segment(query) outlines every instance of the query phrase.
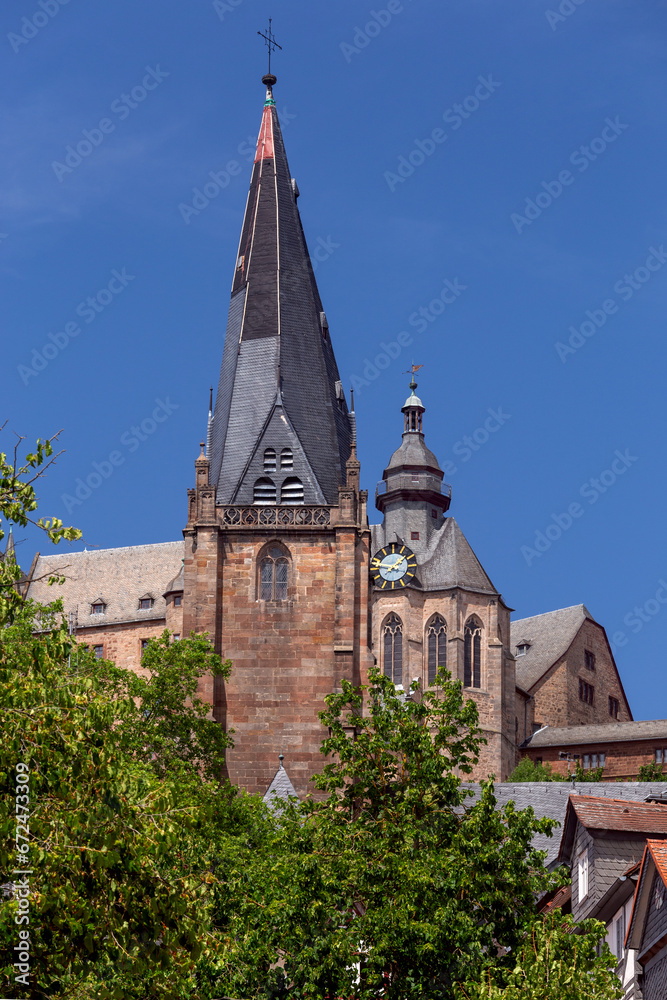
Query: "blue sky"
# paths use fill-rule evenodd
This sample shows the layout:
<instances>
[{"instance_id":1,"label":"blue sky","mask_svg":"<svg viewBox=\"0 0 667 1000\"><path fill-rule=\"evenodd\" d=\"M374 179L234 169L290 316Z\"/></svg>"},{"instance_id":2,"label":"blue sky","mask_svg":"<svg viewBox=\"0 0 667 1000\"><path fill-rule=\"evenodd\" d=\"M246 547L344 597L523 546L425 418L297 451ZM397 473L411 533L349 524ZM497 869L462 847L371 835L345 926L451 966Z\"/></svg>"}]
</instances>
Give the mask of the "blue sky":
<instances>
[{"instance_id":1,"label":"blue sky","mask_svg":"<svg viewBox=\"0 0 667 1000\"><path fill-rule=\"evenodd\" d=\"M636 718L667 717L664 662L667 632L665 529L664 391L667 225L665 221L666 1L621 0L403 0L309 4L292 0L170 0L87 5L80 0L8 0L1 13L0 134L5 172L0 199L0 267L3 308L3 451L11 448L14 431L31 441L62 429L63 456L41 486L42 510L82 527L87 547L112 547L180 538L211 386L217 383L231 279L250 174L248 155L260 125L266 52L256 33L271 15L278 41L276 98L306 233L318 261L317 276L344 385L354 384L363 482L371 493L400 437L409 363L423 364L418 390L427 407L424 429L453 489L452 512L517 618L583 602L616 640L615 655ZM17 534L19 560L26 566L43 541L30 529ZM66 499L97 468L102 482L76 506ZM210 202L192 213L193 197L209 182Z\"/></svg>"}]
</instances>

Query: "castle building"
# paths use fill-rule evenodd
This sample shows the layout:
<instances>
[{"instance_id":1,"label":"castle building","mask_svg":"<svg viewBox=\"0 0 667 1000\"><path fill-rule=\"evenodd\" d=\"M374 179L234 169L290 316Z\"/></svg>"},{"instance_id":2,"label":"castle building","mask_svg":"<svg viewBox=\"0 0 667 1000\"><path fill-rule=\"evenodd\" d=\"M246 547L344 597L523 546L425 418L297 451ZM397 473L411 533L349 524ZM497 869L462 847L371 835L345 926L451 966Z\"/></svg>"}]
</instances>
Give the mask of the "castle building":
<instances>
[{"instance_id":1,"label":"castle building","mask_svg":"<svg viewBox=\"0 0 667 1000\"><path fill-rule=\"evenodd\" d=\"M517 686L516 657L510 633L510 609L490 580L453 517L448 514L452 495L437 459L425 443L425 409L413 378L401 418L396 414L398 447L390 459L374 498L382 523L368 524L367 492L361 488L353 407L347 401L336 364L329 325L319 295L298 208L299 189L290 172L273 95L274 75L263 77L266 94L233 280L215 408L209 413L206 442L195 462L195 486L189 490L184 541L35 558L26 591L35 601L54 599L44 580L53 572L67 578L60 593L78 636L100 655L140 671L142 647L166 626L178 637L206 631L220 654L234 663L230 679L206 678L201 687L215 719L235 734L227 759L228 778L253 792L266 793L282 752L295 790L305 795L311 775L323 765L319 747L326 732L318 719L326 694L340 689L343 678L360 685L374 663L406 690L415 679L428 686L441 665L462 681L467 696L476 701L487 742L475 777L507 778L516 764L518 745L533 732L536 697L527 680ZM614 665L604 677L631 719ZM522 622L529 643L537 618ZM540 709L540 722L550 719L548 699Z\"/></svg>"}]
</instances>

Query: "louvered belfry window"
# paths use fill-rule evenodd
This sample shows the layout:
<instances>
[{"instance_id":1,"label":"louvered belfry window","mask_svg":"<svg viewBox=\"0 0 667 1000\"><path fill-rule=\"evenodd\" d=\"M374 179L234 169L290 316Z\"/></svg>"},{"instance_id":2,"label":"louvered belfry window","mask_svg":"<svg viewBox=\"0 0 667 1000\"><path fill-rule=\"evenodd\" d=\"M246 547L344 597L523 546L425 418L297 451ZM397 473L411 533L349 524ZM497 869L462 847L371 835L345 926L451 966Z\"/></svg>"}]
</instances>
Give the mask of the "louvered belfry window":
<instances>
[{"instance_id":1,"label":"louvered belfry window","mask_svg":"<svg viewBox=\"0 0 667 1000\"><path fill-rule=\"evenodd\" d=\"M402 660L402 650L403 628L401 619L395 614L391 614L383 626L383 659L384 673L397 685L402 684L403 667Z\"/></svg>"},{"instance_id":2,"label":"louvered belfry window","mask_svg":"<svg viewBox=\"0 0 667 1000\"><path fill-rule=\"evenodd\" d=\"M287 477L284 481L281 488L281 496L280 500L281 504L290 505L303 504L304 500L304 491L302 481L296 477Z\"/></svg>"},{"instance_id":3,"label":"louvered belfry window","mask_svg":"<svg viewBox=\"0 0 667 1000\"><path fill-rule=\"evenodd\" d=\"M284 448L281 450L280 461L280 465L281 469L286 470L292 469L294 464L293 456L293 452L291 448Z\"/></svg>"},{"instance_id":4,"label":"louvered belfry window","mask_svg":"<svg viewBox=\"0 0 667 1000\"><path fill-rule=\"evenodd\" d=\"M439 667L447 667L447 628L445 620L439 615L434 615L427 627L427 657L428 683L433 684Z\"/></svg>"},{"instance_id":5,"label":"louvered belfry window","mask_svg":"<svg viewBox=\"0 0 667 1000\"><path fill-rule=\"evenodd\" d=\"M276 504L276 485L269 477L262 477L255 482L253 492L253 504Z\"/></svg>"},{"instance_id":6,"label":"louvered belfry window","mask_svg":"<svg viewBox=\"0 0 667 1000\"><path fill-rule=\"evenodd\" d=\"M464 687L481 688L481 624L475 619L471 619L465 624L464 641Z\"/></svg>"},{"instance_id":7,"label":"louvered belfry window","mask_svg":"<svg viewBox=\"0 0 667 1000\"><path fill-rule=\"evenodd\" d=\"M260 600L277 601L286 600L288 595L289 560L284 550L276 545L271 547L261 560L260 567Z\"/></svg>"},{"instance_id":8,"label":"louvered belfry window","mask_svg":"<svg viewBox=\"0 0 667 1000\"><path fill-rule=\"evenodd\" d=\"M264 453L263 466L265 472L275 472L277 465L277 458L275 449L271 448L267 448Z\"/></svg>"}]
</instances>

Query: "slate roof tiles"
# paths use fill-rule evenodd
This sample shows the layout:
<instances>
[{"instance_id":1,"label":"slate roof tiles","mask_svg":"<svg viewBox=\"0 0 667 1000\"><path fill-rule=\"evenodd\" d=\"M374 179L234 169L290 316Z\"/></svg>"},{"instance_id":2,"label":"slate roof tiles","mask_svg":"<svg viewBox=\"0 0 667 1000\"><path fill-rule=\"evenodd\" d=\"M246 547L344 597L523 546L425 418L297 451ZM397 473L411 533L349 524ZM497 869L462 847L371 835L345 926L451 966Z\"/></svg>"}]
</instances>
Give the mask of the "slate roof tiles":
<instances>
[{"instance_id":1,"label":"slate roof tiles","mask_svg":"<svg viewBox=\"0 0 667 1000\"><path fill-rule=\"evenodd\" d=\"M166 617L166 603L163 595L168 586L180 573L184 551L184 541L171 542L79 552L64 552L42 556L38 558L27 593L27 598L47 604L61 597L66 613L75 612L77 626L100 626L122 622L153 620ZM105 605L104 614L91 614L91 603L100 599ZM146 596L154 598L152 608L145 610L139 610L139 599ZM64 575L64 585L48 585L49 575Z\"/></svg>"},{"instance_id":2,"label":"slate roof tiles","mask_svg":"<svg viewBox=\"0 0 667 1000\"><path fill-rule=\"evenodd\" d=\"M511 644L513 651L519 643L526 642L530 644L528 651L516 657L516 682L523 688L529 691L558 659L565 654L583 623L587 618L594 622L593 617L584 605L581 604L511 622Z\"/></svg>"}]
</instances>

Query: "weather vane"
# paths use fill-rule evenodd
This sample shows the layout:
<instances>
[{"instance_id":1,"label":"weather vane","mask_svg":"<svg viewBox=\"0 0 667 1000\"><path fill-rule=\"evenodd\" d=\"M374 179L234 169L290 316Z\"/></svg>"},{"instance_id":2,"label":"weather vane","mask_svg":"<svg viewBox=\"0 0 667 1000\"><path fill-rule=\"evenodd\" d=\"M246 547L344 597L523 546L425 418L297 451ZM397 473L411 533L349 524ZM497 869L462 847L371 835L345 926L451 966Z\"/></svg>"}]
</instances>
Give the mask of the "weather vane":
<instances>
[{"instance_id":1,"label":"weather vane","mask_svg":"<svg viewBox=\"0 0 667 1000\"><path fill-rule=\"evenodd\" d=\"M277 48L282 51L282 47L276 42L275 37L272 32L272 19L269 17L269 23L268 30L266 34L260 31L256 33L264 38L268 51L268 75L271 75L271 53Z\"/></svg>"},{"instance_id":2,"label":"weather vane","mask_svg":"<svg viewBox=\"0 0 667 1000\"><path fill-rule=\"evenodd\" d=\"M410 369L403 373L404 374L410 374L414 376L424 365L416 365L412 364Z\"/></svg>"}]
</instances>

